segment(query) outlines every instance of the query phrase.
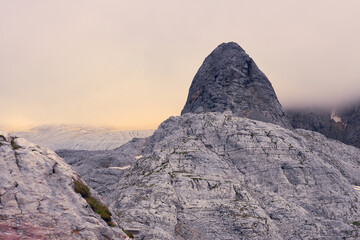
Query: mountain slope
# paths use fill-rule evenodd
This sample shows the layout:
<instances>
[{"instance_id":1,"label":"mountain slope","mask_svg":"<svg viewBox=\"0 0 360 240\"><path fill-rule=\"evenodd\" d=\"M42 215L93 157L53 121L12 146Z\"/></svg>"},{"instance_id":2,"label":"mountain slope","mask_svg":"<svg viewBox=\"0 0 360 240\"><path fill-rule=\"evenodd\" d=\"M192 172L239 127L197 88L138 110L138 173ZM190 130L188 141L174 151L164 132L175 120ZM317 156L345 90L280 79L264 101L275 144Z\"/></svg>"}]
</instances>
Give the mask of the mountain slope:
<instances>
[{"instance_id":1,"label":"mountain slope","mask_svg":"<svg viewBox=\"0 0 360 240\"><path fill-rule=\"evenodd\" d=\"M19 132L15 132L14 134L20 137L22 137L30 141L53 150L67 149L78 150L105 150L114 149L129 141L134 138L141 138L149 136L153 133L153 130L122 131L104 128L97 128L80 125L71 125L66 124L62 125L46 125L33 128L27 131Z\"/></svg>"},{"instance_id":2,"label":"mountain slope","mask_svg":"<svg viewBox=\"0 0 360 240\"><path fill-rule=\"evenodd\" d=\"M81 180L80 176L75 172L60 158L52 151L38 146L29 142L24 139L15 137L0 130L0 239L123 239L128 237L117 227L110 228L93 210L81 195L75 192L73 186L73 180ZM93 190L92 195L99 197Z\"/></svg>"},{"instance_id":3,"label":"mountain slope","mask_svg":"<svg viewBox=\"0 0 360 240\"><path fill-rule=\"evenodd\" d=\"M133 164L107 198L122 224L140 231L139 237L147 239L296 239L309 238L324 239L355 238L359 236L360 230L354 223L360 220L360 194L353 187L360 185L360 150L328 139L319 134L305 130L291 131L275 125L237 117L230 112L220 113L188 114L165 121L148 141L142 153L142 157Z\"/></svg>"}]
</instances>

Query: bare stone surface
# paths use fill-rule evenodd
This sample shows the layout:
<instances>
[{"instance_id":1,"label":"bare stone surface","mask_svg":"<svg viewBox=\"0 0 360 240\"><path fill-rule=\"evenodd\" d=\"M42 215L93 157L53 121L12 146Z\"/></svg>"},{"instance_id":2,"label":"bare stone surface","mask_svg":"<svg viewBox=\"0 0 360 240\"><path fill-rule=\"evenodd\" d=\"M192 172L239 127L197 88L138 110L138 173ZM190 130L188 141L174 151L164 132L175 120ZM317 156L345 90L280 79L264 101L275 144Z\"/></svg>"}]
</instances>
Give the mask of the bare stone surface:
<instances>
[{"instance_id":1,"label":"bare stone surface","mask_svg":"<svg viewBox=\"0 0 360 240\"><path fill-rule=\"evenodd\" d=\"M181 114L189 113L218 112L231 111L237 116L245 117L266 122L274 123L291 129L291 126L286 118L272 86L270 82L265 75L257 66L249 56L237 43L230 42L219 45L205 60L196 74L190 87L187 100Z\"/></svg>"},{"instance_id":2,"label":"bare stone surface","mask_svg":"<svg viewBox=\"0 0 360 240\"><path fill-rule=\"evenodd\" d=\"M140 158L133 164L107 198L120 223L127 228L140 231L137 236L141 239L337 239L341 238L352 239L359 237L360 228L352 223L360 220L360 194L353 188L360 185L360 150L327 138L320 134L304 130L292 131L272 124L236 117L231 112L220 113L186 114L180 117L172 117L163 123L153 136L149 138Z\"/></svg>"},{"instance_id":3,"label":"bare stone surface","mask_svg":"<svg viewBox=\"0 0 360 240\"><path fill-rule=\"evenodd\" d=\"M51 150L43 148L29 142L22 138L18 138L0 130L0 239L126 239L127 237L118 226L111 228L90 207L80 194L76 193L73 188L73 179L81 179L77 173ZM100 199L98 195L92 189L92 195L96 196Z\"/></svg>"}]
</instances>

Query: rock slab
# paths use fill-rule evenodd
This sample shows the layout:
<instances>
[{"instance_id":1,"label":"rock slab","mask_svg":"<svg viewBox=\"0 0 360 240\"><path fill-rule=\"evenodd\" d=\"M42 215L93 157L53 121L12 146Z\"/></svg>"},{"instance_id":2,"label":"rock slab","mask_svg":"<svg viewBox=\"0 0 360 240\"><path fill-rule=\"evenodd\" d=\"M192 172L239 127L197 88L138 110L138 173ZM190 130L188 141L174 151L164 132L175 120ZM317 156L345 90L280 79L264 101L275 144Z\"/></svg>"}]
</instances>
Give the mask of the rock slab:
<instances>
[{"instance_id":1,"label":"rock slab","mask_svg":"<svg viewBox=\"0 0 360 240\"><path fill-rule=\"evenodd\" d=\"M127 237L117 225L111 228L94 212L81 195L75 192L73 186L73 180L82 179L76 172L52 151L38 146L29 142L22 138L18 138L0 130L0 239L128 239ZM98 196L93 190L93 195Z\"/></svg>"}]
</instances>

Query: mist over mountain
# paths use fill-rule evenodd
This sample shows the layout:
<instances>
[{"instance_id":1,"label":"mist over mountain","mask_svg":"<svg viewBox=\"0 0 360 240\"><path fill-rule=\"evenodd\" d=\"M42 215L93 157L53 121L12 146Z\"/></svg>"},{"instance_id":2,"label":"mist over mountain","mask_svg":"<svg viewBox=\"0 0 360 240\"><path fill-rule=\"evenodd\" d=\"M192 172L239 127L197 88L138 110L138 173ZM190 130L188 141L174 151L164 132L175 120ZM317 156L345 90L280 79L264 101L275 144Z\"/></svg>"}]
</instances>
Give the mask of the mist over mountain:
<instances>
[{"instance_id":1,"label":"mist over mountain","mask_svg":"<svg viewBox=\"0 0 360 240\"><path fill-rule=\"evenodd\" d=\"M122 132L76 125L44 126L16 134L57 149L58 156L52 151L5 132L0 132L0 163L2 171L0 177L0 238L97 239L152 239L163 240L254 239L320 239L324 240L357 239L360 234L360 149L328 138L316 131L356 146L359 138L358 124L360 119L359 104L335 110L309 111L284 111L269 80L245 51L235 42L220 44L205 60L194 78L181 116L171 117L162 123L155 132ZM93 149L91 151L70 149ZM293 128L308 128L312 131Z\"/></svg>"},{"instance_id":2,"label":"mist over mountain","mask_svg":"<svg viewBox=\"0 0 360 240\"><path fill-rule=\"evenodd\" d=\"M356 102L350 103L346 105L342 105L336 108L312 108L314 109L306 108L301 108L287 109L285 114L294 128L301 128L318 132L325 135L327 137L338 140L346 144L352 145L360 148L360 101Z\"/></svg>"},{"instance_id":3,"label":"mist over mountain","mask_svg":"<svg viewBox=\"0 0 360 240\"><path fill-rule=\"evenodd\" d=\"M43 1L0 0L0 240L298 240L360 240L360 26L360 0L278 1L204 1L133 1L129 0Z\"/></svg>"}]
</instances>

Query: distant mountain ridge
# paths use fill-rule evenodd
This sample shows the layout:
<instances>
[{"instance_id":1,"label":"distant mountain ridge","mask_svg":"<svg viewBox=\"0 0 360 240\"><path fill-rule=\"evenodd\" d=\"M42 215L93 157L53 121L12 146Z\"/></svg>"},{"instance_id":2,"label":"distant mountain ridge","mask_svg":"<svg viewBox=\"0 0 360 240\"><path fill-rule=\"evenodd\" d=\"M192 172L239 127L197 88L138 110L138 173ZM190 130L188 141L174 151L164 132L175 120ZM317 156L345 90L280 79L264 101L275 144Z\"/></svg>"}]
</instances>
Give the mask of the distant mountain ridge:
<instances>
[{"instance_id":1,"label":"distant mountain ridge","mask_svg":"<svg viewBox=\"0 0 360 240\"><path fill-rule=\"evenodd\" d=\"M129 141L134 138L141 138L150 136L155 130L145 130L123 131L106 128L95 127L78 124L62 124L60 125L43 125L32 128L26 131L16 132L12 132L16 135L24 138L39 145L55 150L65 149L80 150L105 150L114 149Z\"/></svg>"},{"instance_id":2,"label":"distant mountain ridge","mask_svg":"<svg viewBox=\"0 0 360 240\"><path fill-rule=\"evenodd\" d=\"M329 138L335 139L344 143L350 145L360 148L360 102L353 104L349 104L346 106L338 107L336 111L328 109L288 109L285 111L288 119L291 124L294 128L300 128L318 132L324 135Z\"/></svg>"}]
</instances>

